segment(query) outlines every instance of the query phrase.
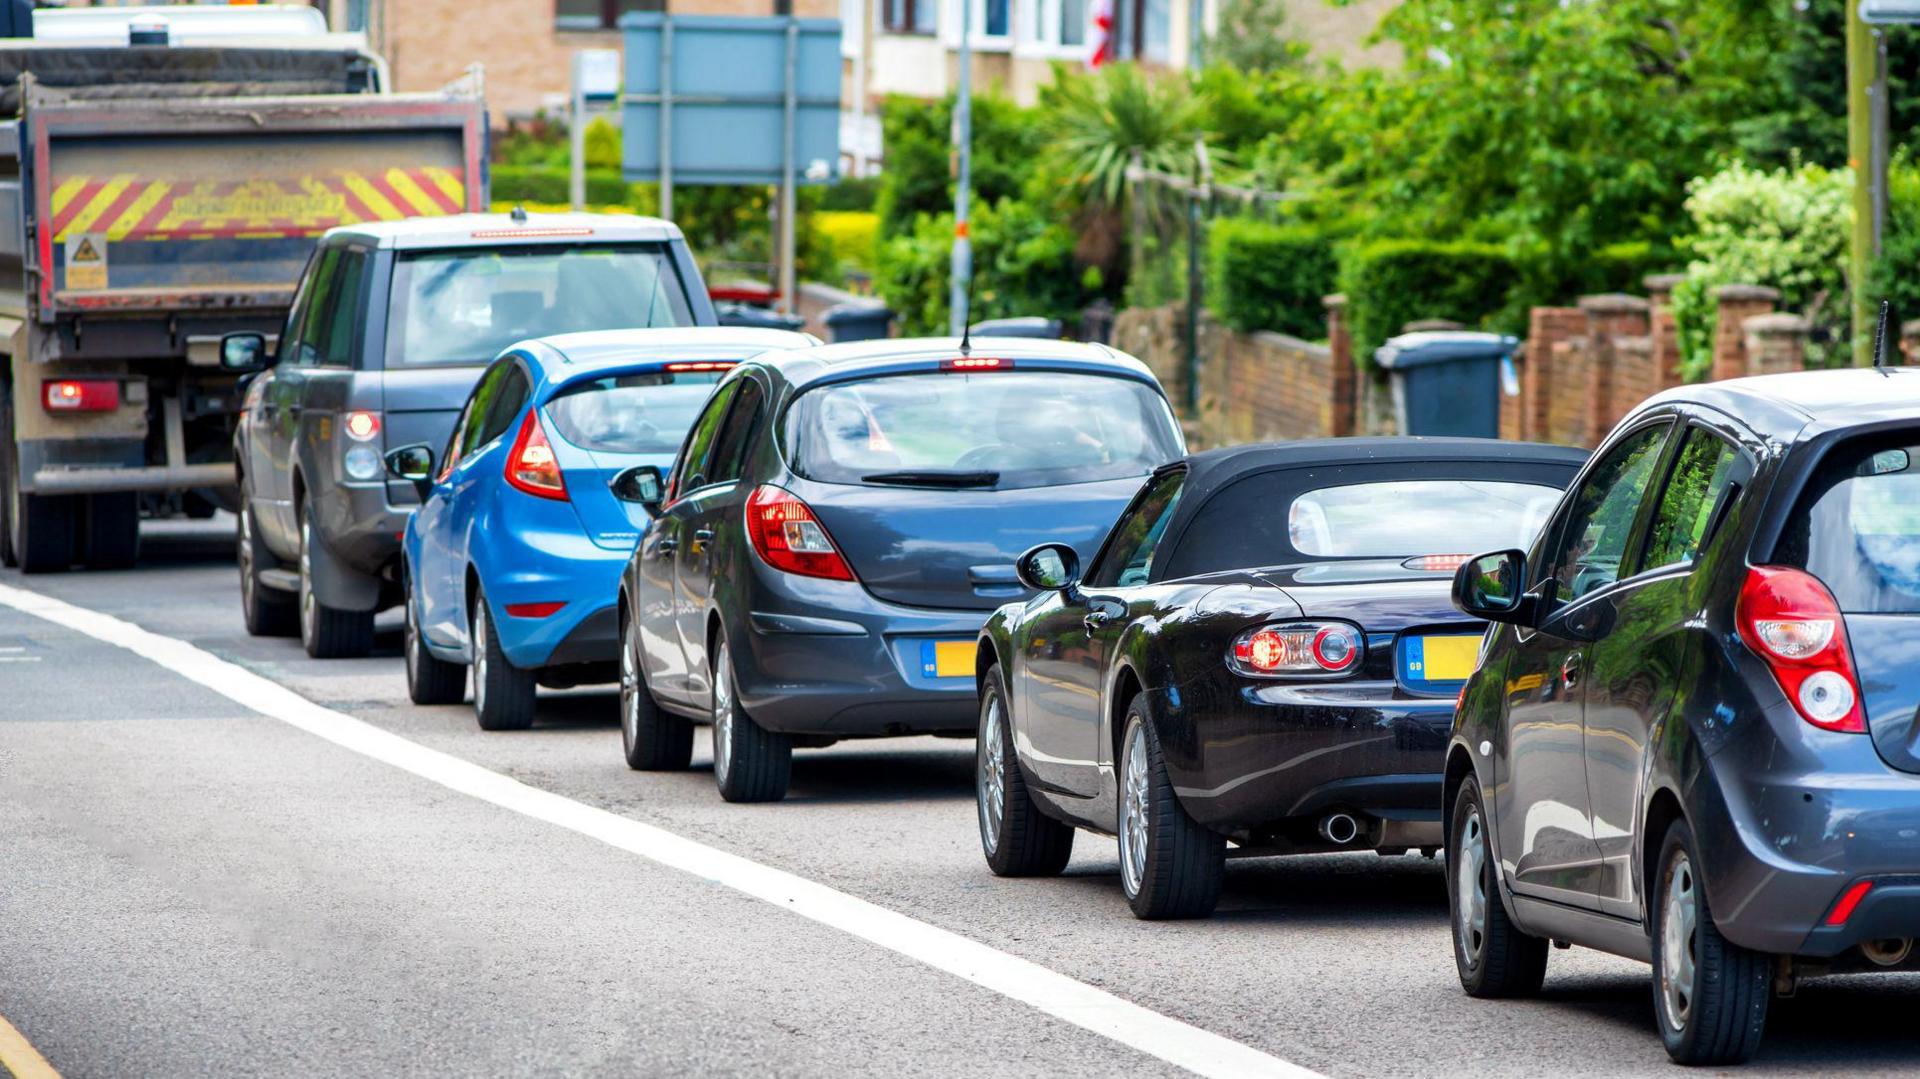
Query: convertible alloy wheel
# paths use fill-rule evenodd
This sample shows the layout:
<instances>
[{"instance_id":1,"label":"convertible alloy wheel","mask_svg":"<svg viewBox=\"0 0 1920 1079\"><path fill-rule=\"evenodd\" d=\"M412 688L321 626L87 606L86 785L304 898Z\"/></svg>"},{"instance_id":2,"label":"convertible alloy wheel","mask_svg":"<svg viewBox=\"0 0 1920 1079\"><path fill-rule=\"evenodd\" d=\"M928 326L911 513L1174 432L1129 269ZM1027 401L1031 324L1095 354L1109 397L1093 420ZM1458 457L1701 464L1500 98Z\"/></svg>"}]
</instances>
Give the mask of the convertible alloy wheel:
<instances>
[{"instance_id":1,"label":"convertible alloy wheel","mask_svg":"<svg viewBox=\"0 0 1920 1079\"><path fill-rule=\"evenodd\" d=\"M984 706L977 765L977 807L983 847L990 859L997 852L1006 812L1006 762L1003 744L1004 733L1003 706L997 694L991 696Z\"/></svg>"},{"instance_id":2,"label":"convertible alloy wheel","mask_svg":"<svg viewBox=\"0 0 1920 1079\"><path fill-rule=\"evenodd\" d=\"M1498 891L1498 865L1492 852L1486 814L1477 780L1470 775L1461 785L1455 797L1446 855L1449 875L1448 902L1456 969L1463 988L1471 996L1482 998L1530 997L1538 992L1544 977L1550 941L1524 933L1509 917Z\"/></svg>"},{"instance_id":3,"label":"convertible alloy wheel","mask_svg":"<svg viewBox=\"0 0 1920 1079\"><path fill-rule=\"evenodd\" d=\"M1116 833L1120 856L1123 890L1135 917L1148 920L1207 917L1212 914L1224 885L1226 837L1201 825L1189 814L1174 791L1143 694L1136 694L1127 710L1118 769Z\"/></svg>"},{"instance_id":4,"label":"convertible alloy wheel","mask_svg":"<svg viewBox=\"0 0 1920 1079\"><path fill-rule=\"evenodd\" d=\"M713 668L712 720L715 780L723 799L730 802L767 802L785 798L791 778L792 742L786 735L765 730L741 706L734 677L730 646L723 636L718 639Z\"/></svg>"},{"instance_id":5,"label":"convertible alloy wheel","mask_svg":"<svg viewBox=\"0 0 1920 1079\"><path fill-rule=\"evenodd\" d=\"M1128 740L1120 803L1120 830L1119 839L1124 887L1129 896L1137 895L1141 889L1146 866L1148 842L1148 789L1146 737L1144 724L1136 724Z\"/></svg>"},{"instance_id":6,"label":"convertible alloy wheel","mask_svg":"<svg viewBox=\"0 0 1920 1079\"><path fill-rule=\"evenodd\" d=\"M1060 872L1070 859L1076 829L1043 814L1029 790L1013 747L1013 725L1003 685L1000 666L990 666L984 678L976 746L976 813L984 857L994 875L1006 877L1054 876Z\"/></svg>"}]
</instances>

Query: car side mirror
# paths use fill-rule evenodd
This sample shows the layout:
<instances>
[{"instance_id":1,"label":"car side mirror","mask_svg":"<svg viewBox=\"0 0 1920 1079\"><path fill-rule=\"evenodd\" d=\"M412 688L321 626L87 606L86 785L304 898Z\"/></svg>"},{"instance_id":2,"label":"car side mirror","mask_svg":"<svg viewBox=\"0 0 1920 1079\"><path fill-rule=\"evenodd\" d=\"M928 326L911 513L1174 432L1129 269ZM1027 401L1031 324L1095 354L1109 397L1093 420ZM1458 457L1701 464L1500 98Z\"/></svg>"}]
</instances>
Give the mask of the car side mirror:
<instances>
[{"instance_id":1,"label":"car side mirror","mask_svg":"<svg viewBox=\"0 0 1920 1079\"><path fill-rule=\"evenodd\" d=\"M1023 586L1038 592L1072 590L1079 582L1080 569L1078 555L1070 545L1059 543L1040 544L1023 553L1015 562L1015 575Z\"/></svg>"},{"instance_id":2,"label":"car side mirror","mask_svg":"<svg viewBox=\"0 0 1920 1079\"><path fill-rule=\"evenodd\" d=\"M1466 614L1491 622L1530 623L1534 599L1527 594L1526 555L1518 550L1506 550L1473 557L1456 571L1452 592L1454 605Z\"/></svg>"},{"instance_id":3,"label":"car side mirror","mask_svg":"<svg viewBox=\"0 0 1920 1079\"><path fill-rule=\"evenodd\" d=\"M233 373L251 373L264 369L268 364L267 341L265 335L255 332L240 332L225 335L221 338L219 358L221 369Z\"/></svg>"},{"instance_id":4,"label":"car side mirror","mask_svg":"<svg viewBox=\"0 0 1920 1079\"><path fill-rule=\"evenodd\" d=\"M619 500L643 506L651 512L657 511L664 500L664 476L657 465L637 465L624 470L609 480L609 490Z\"/></svg>"},{"instance_id":5,"label":"car side mirror","mask_svg":"<svg viewBox=\"0 0 1920 1079\"><path fill-rule=\"evenodd\" d=\"M387 473L392 477L413 483L424 501L431 482L435 455L427 443L415 443L390 450L384 457Z\"/></svg>"}]
</instances>

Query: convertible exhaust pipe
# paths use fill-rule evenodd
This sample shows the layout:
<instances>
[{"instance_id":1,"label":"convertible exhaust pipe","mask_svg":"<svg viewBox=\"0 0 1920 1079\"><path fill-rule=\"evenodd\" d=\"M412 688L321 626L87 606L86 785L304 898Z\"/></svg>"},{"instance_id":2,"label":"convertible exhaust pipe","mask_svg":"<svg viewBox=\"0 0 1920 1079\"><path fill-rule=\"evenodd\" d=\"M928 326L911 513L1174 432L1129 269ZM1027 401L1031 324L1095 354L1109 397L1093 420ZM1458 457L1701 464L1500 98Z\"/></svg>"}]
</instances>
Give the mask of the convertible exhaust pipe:
<instances>
[{"instance_id":1,"label":"convertible exhaust pipe","mask_svg":"<svg viewBox=\"0 0 1920 1079\"><path fill-rule=\"evenodd\" d=\"M1319 834L1329 842L1342 846L1352 843L1359 835L1359 824L1355 817L1348 813L1336 811L1328 814L1320 820L1318 827Z\"/></svg>"}]
</instances>

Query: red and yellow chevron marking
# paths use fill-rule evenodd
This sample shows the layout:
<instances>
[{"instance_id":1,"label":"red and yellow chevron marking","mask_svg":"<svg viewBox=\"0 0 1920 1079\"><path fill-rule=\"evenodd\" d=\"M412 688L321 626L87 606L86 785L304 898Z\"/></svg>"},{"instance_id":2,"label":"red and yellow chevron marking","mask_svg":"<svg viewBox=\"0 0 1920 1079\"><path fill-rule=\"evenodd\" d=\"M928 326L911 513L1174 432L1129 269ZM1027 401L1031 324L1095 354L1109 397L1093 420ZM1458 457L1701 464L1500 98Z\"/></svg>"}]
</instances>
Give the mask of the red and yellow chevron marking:
<instances>
[{"instance_id":1,"label":"red and yellow chevron marking","mask_svg":"<svg viewBox=\"0 0 1920 1079\"><path fill-rule=\"evenodd\" d=\"M54 242L63 242L70 233L105 232L110 241L280 237L315 235L337 225L454 213L465 210L466 193L461 176L439 166L372 172L344 172L284 179L255 179L236 182L204 180L171 181L123 175L105 177L74 176L63 179L51 194Z\"/></svg>"}]
</instances>

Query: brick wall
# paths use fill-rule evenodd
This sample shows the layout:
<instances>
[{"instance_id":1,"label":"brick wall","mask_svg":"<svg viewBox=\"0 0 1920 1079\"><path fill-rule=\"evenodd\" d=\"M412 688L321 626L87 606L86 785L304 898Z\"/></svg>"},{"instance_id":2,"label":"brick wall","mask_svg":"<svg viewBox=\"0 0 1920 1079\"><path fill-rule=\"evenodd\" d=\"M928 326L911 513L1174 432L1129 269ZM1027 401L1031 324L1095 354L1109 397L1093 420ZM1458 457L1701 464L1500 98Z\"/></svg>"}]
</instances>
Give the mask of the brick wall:
<instances>
[{"instance_id":1,"label":"brick wall","mask_svg":"<svg viewBox=\"0 0 1920 1079\"><path fill-rule=\"evenodd\" d=\"M1189 442L1197 449L1240 443L1330 436L1350 424L1354 404L1352 366L1338 370L1333 348L1276 333L1238 334L1209 319L1203 319L1200 336L1201 362L1198 413L1185 418ZM1111 344L1148 364L1178 407L1186 400L1184 353L1185 306L1169 305L1155 308L1123 310L1116 317Z\"/></svg>"}]
</instances>

